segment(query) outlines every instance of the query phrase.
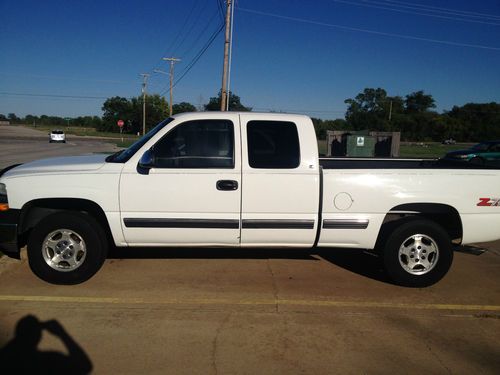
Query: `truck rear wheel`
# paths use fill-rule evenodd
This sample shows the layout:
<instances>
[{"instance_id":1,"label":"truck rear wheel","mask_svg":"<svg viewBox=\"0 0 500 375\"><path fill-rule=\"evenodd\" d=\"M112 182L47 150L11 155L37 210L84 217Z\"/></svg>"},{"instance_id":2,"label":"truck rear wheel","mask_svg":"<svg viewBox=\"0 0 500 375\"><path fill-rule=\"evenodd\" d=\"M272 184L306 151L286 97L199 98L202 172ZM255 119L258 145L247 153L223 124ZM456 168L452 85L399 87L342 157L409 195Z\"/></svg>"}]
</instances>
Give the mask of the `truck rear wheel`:
<instances>
[{"instance_id":1,"label":"truck rear wheel","mask_svg":"<svg viewBox=\"0 0 500 375\"><path fill-rule=\"evenodd\" d=\"M383 255L383 261L386 272L395 283L402 285L412 287L426 287L434 284L444 277L451 266L453 258L453 251L450 238L446 231L435 222L428 220L413 220L400 225L388 236Z\"/></svg>"},{"instance_id":2,"label":"truck rear wheel","mask_svg":"<svg viewBox=\"0 0 500 375\"><path fill-rule=\"evenodd\" d=\"M41 220L39 224L33 229L28 240L28 261L33 272L44 281L55 284L76 284L86 281L98 271L106 258L107 244L105 234L100 225L91 216L78 212L53 213Z\"/></svg>"}]
</instances>

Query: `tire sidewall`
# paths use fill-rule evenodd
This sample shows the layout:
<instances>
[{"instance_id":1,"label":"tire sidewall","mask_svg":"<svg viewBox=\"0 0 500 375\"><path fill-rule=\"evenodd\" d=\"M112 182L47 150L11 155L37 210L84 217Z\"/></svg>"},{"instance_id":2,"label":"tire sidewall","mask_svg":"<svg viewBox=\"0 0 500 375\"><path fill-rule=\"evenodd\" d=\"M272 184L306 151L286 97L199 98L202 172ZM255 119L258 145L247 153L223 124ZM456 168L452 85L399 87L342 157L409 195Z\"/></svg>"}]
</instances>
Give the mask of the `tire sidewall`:
<instances>
[{"instance_id":1,"label":"tire sidewall","mask_svg":"<svg viewBox=\"0 0 500 375\"><path fill-rule=\"evenodd\" d=\"M86 214L74 212L64 212L51 214L38 223L31 233L28 240L28 261L32 270L39 278L50 283L57 284L77 284L86 281L96 273L102 265L106 257L106 242L104 232L98 223L90 216ZM49 266L43 258L42 249L43 242L48 234L53 231L62 228L72 230L79 234L85 242L86 248L86 256L84 262L75 270L66 272L58 271Z\"/></svg>"},{"instance_id":2,"label":"tire sidewall","mask_svg":"<svg viewBox=\"0 0 500 375\"><path fill-rule=\"evenodd\" d=\"M384 251L383 257L385 270L393 281L402 286L415 287L426 287L434 284L443 278L451 266L453 259L453 251L450 238L446 231L438 224L429 220L412 220L397 227L388 237ZM427 273L422 275L413 275L407 272L401 265L399 259L399 248L406 239L415 234L424 234L429 236L436 242L439 252L439 257L437 262L433 268Z\"/></svg>"}]
</instances>

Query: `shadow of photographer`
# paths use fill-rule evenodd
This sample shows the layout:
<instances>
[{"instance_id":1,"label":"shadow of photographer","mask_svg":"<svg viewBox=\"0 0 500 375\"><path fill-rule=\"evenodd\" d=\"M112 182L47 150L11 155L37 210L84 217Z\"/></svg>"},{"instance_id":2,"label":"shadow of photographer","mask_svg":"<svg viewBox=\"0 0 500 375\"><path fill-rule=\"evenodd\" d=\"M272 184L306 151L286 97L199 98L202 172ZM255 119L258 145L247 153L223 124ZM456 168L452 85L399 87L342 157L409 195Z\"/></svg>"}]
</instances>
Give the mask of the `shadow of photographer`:
<instances>
[{"instance_id":1,"label":"shadow of photographer","mask_svg":"<svg viewBox=\"0 0 500 375\"><path fill-rule=\"evenodd\" d=\"M39 321L34 315L27 315L18 321L15 331L15 337L7 343L4 347L0 349L0 361L3 374L88 374L92 371L93 365L89 358L82 348L78 345L57 320L51 320L44 322ZM46 331L60 339L64 345L68 353L66 354L56 351L42 351L37 348L41 340L43 331Z\"/></svg>"}]
</instances>

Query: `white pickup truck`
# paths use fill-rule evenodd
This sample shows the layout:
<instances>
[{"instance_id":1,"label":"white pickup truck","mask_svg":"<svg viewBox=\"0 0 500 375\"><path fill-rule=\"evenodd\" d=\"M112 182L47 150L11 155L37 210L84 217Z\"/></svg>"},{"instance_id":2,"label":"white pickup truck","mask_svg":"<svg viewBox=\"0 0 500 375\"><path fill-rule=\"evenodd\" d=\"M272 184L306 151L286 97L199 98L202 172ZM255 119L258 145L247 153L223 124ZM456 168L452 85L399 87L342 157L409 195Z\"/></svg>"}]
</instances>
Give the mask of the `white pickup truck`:
<instances>
[{"instance_id":1,"label":"white pickup truck","mask_svg":"<svg viewBox=\"0 0 500 375\"><path fill-rule=\"evenodd\" d=\"M453 246L500 239L500 170L465 164L452 165L445 161L349 159L320 159L313 124L307 116L260 113L207 112L177 115L162 122L128 149L112 155L96 155L47 159L9 167L0 172L0 249L10 256L19 257L20 248L27 244L28 260L33 272L45 281L60 284L73 284L85 281L98 271L106 257L108 247L181 247L312 247L376 249L388 274L397 284L420 287L430 285L441 279L452 265Z\"/></svg>"}]
</instances>

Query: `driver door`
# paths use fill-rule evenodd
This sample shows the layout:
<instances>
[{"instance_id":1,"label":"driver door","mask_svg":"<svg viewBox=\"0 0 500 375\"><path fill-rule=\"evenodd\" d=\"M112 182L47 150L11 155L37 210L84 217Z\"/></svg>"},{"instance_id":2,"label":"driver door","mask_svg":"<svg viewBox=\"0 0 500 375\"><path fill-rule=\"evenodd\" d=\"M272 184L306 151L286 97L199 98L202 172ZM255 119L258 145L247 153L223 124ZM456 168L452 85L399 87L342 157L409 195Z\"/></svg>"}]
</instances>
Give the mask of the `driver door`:
<instances>
[{"instance_id":1,"label":"driver door","mask_svg":"<svg viewBox=\"0 0 500 375\"><path fill-rule=\"evenodd\" d=\"M121 224L126 242L131 246L234 246L240 243L241 170L240 148L240 132L238 116L233 114L219 114L214 118L185 121L169 124L167 133L157 141L151 149L153 156L153 163L151 168L145 171L138 167L136 161L125 167L122 173L120 188ZM142 154L147 150L140 150Z\"/></svg>"}]
</instances>

